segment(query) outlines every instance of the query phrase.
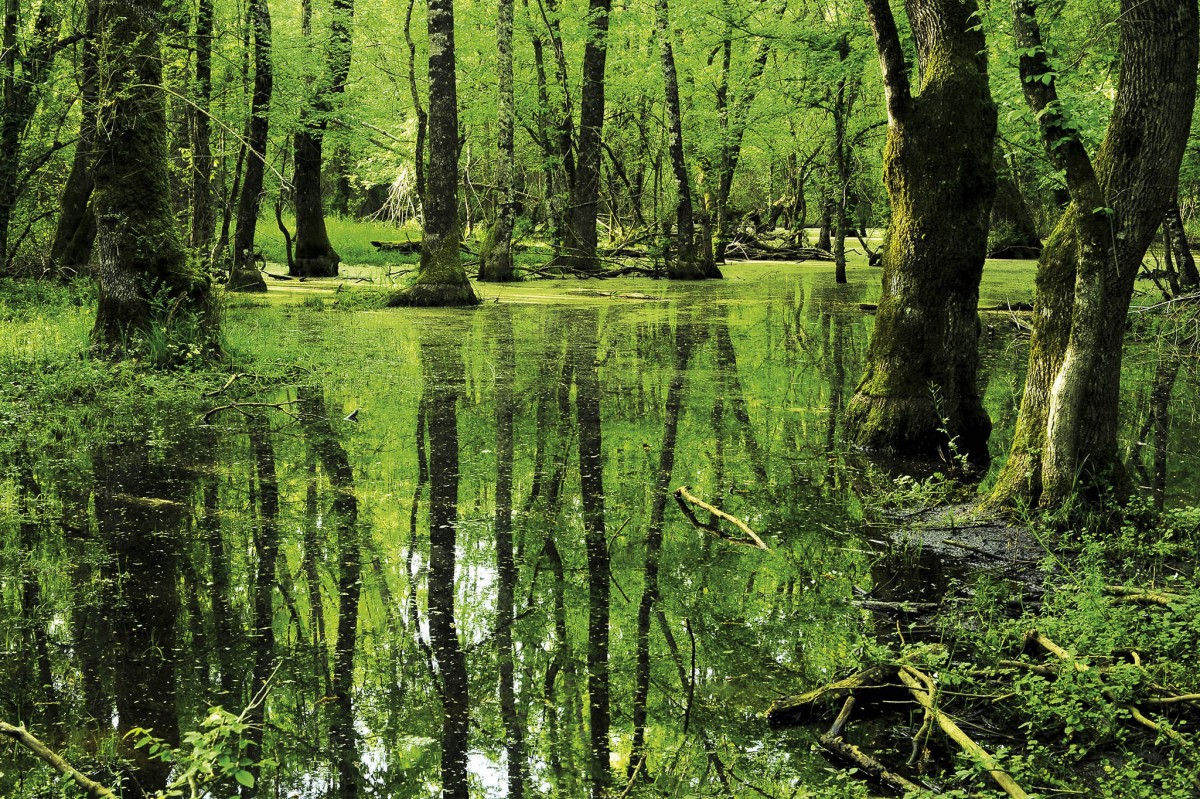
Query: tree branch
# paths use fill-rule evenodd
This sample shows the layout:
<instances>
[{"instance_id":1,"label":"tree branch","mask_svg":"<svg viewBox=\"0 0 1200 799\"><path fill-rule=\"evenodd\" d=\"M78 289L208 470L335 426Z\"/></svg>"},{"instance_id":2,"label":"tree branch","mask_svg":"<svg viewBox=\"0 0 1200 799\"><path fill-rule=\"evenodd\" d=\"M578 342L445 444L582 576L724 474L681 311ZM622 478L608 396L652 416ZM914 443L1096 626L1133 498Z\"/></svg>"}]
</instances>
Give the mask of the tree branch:
<instances>
[{"instance_id":1,"label":"tree branch","mask_svg":"<svg viewBox=\"0 0 1200 799\"><path fill-rule=\"evenodd\" d=\"M911 86L908 74L908 69L893 13L887 0L864 0L868 18L876 43L882 72L890 128L902 124L911 104Z\"/></svg>"},{"instance_id":2,"label":"tree branch","mask_svg":"<svg viewBox=\"0 0 1200 799\"><path fill-rule=\"evenodd\" d=\"M17 727L0 721L0 734L11 738L56 770L69 777L93 799L117 799L116 794L108 788L92 780L77 770L59 755L26 730L23 726Z\"/></svg>"}]
</instances>

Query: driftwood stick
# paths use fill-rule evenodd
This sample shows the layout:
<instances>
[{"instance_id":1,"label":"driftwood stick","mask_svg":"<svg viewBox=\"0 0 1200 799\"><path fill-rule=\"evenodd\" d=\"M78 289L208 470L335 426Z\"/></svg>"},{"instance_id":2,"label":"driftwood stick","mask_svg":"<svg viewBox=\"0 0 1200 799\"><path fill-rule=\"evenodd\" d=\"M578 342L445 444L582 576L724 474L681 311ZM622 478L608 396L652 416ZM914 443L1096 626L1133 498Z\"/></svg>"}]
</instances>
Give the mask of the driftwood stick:
<instances>
[{"instance_id":1,"label":"driftwood stick","mask_svg":"<svg viewBox=\"0 0 1200 799\"><path fill-rule=\"evenodd\" d=\"M247 373L237 372L230 376L221 388L209 392L205 392L203 396L208 397L214 397L219 395L228 389L239 378L247 376Z\"/></svg>"},{"instance_id":2,"label":"driftwood stick","mask_svg":"<svg viewBox=\"0 0 1200 799\"><path fill-rule=\"evenodd\" d=\"M205 424L209 423L212 417L218 413L227 410L237 410L245 415L247 415L243 409L255 407L262 408L272 408L278 410L283 410L288 406L296 404L301 400L294 399L275 403L267 402L233 402L228 404L215 407L207 411L201 418L201 422Z\"/></svg>"},{"instance_id":3,"label":"driftwood stick","mask_svg":"<svg viewBox=\"0 0 1200 799\"><path fill-rule=\"evenodd\" d=\"M0 721L0 734L11 738L56 770L69 777L93 799L116 799L116 795L113 791L101 784L90 779L72 766L63 758L26 730L23 726L17 727Z\"/></svg>"},{"instance_id":4,"label":"driftwood stick","mask_svg":"<svg viewBox=\"0 0 1200 799\"><path fill-rule=\"evenodd\" d=\"M700 528L707 530L732 543L755 547L767 552L772 551L753 530L741 520L714 506L701 500L690 493L687 486L680 486L674 493L677 503L692 524ZM753 543L731 537L719 530L715 525L703 523L696 517L689 504L707 511L716 517L729 522L741 531Z\"/></svg>"},{"instance_id":5,"label":"driftwood stick","mask_svg":"<svg viewBox=\"0 0 1200 799\"><path fill-rule=\"evenodd\" d=\"M851 694L844 701L842 708L834 722L826 734L833 738L839 738L852 713L856 700L855 695Z\"/></svg>"},{"instance_id":6,"label":"driftwood stick","mask_svg":"<svg viewBox=\"0 0 1200 799\"><path fill-rule=\"evenodd\" d=\"M898 673L900 680L908 687L911 694L946 734L972 759L983 767L997 784L1013 799L1028 799L1028 795L997 762L994 757L972 739L937 707L936 687L931 678L912 666L902 665Z\"/></svg>"}]
</instances>

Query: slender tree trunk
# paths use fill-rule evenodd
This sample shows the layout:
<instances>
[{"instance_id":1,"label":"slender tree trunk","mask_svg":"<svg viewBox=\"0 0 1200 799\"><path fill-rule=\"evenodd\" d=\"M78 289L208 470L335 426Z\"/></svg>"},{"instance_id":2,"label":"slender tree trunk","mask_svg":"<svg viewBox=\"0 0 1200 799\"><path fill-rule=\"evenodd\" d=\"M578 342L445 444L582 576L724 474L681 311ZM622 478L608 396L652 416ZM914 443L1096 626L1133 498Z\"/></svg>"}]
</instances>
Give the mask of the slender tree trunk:
<instances>
[{"instance_id":1,"label":"slender tree trunk","mask_svg":"<svg viewBox=\"0 0 1200 799\"><path fill-rule=\"evenodd\" d=\"M212 181L213 167L210 114L212 89L212 41L214 29L214 0L200 0L197 17L195 41L196 51L196 108L192 110L193 123L192 127L191 248L206 255L211 242L214 224Z\"/></svg>"},{"instance_id":2,"label":"slender tree trunk","mask_svg":"<svg viewBox=\"0 0 1200 799\"><path fill-rule=\"evenodd\" d=\"M1200 287L1200 273L1197 269L1195 259L1188 241L1183 222L1177 194L1172 200L1165 215L1164 229L1169 232L1170 247L1175 258L1182 286L1193 289Z\"/></svg>"},{"instance_id":3,"label":"slender tree trunk","mask_svg":"<svg viewBox=\"0 0 1200 799\"><path fill-rule=\"evenodd\" d=\"M424 219L426 180L425 176L426 140L428 121L427 113L422 106L416 76L416 45L411 33L411 21L415 0L409 0L406 12L404 26L404 35L408 52L408 78L411 100L417 120L416 133L416 140L414 148L414 166L415 182L421 218Z\"/></svg>"},{"instance_id":4,"label":"slender tree trunk","mask_svg":"<svg viewBox=\"0 0 1200 799\"><path fill-rule=\"evenodd\" d=\"M414 282L388 299L390 306L453 306L478 304L479 300L464 271L460 250L461 227L458 216L458 159L459 155L453 0L428 0L427 23L430 44L429 67L429 115L430 159L424 202L424 229L420 264Z\"/></svg>"},{"instance_id":5,"label":"slender tree trunk","mask_svg":"<svg viewBox=\"0 0 1200 799\"><path fill-rule=\"evenodd\" d=\"M269 426L265 419L257 417L250 422L251 449L257 478L258 516L254 541L257 559L254 575L253 616L250 638L252 662L249 689L251 698L266 689L275 668L274 600L279 542L279 513L280 499L274 452ZM266 752L262 749L266 702L265 697L262 702L252 707L246 717L249 727L247 735L252 745L248 755L256 762L249 767L255 783L243 789L243 799L260 795L262 786L260 761L266 757Z\"/></svg>"},{"instance_id":6,"label":"slender tree trunk","mask_svg":"<svg viewBox=\"0 0 1200 799\"><path fill-rule=\"evenodd\" d=\"M1072 495L1091 503L1111 495L1122 497L1131 490L1117 444L1120 380L1125 320L1135 280L1146 251L1173 195L1194 108L1200 22L1196 0L1122 0L1119 26L1120 74L1114 114L1093 163L1075 131L1061 116L1056 84L1045 55L1037 26L1037 0L1016 0L1013 7L1017 33L1028 54L1020 59L1027 102L1037 116L1050 157L1065 172L1072 201L1046 246L1039 265L1029 366L1011 454L997 479L991 500L1002 503L1025 502L1054 508Z\"/></svg>"},{"instance_id":7,"label":"slender tree trunk","mask_svg":"<svg viewBox=\"0 0 1200 799\"><path fill-rule=\"evenodd\" d=\"M250 0L254 39L254 76L249 134L246 141L247 157L242 188L238 200L233 259L227 289L235 291L266 292L265 280L257 267L254 248L256 227L261 206L267 145L270 107L273 91L273 71L271 37L271 19L267 0Z\"/></svg>"},{"instance_id":8,"label":"slender tree trunk","mask_svg":"<svg viewBox=\"0 0 1200 799\"><path fill-rule=\"evenodd\" d=\"M571 205L565 243L566 264L583 271L598 271L601 267L597 255L597 223L598 218L603 126L605 107L605 73L609 19L611 0L589 0L587 31L583 60L580 113L576 150L577 156L572 184Z\"/></svg>"},{"instance_id":9,"label":"slender tree trunk","mask_svg":"<svg viewBox=\"0 0 1200 799\"><path fill-rule=\"evenodd\" d=\"M430 550L427 588L430 638L442 683L443 718L441 756L442 795L445 799L468 799L467 761L469 716L468 679L464 654L459 641L455 618L454 600L459 462L456 407L462 390L463 366L456 342L431 343L422 341L422 363L428 371L425 388L429 393L428 411L430 490L429 528Z\"/></svg>"},{"instance_id":10,"label":"slender tree trunk","mask_svg":"<svg viewBox=\"0 0 1200 799\"><path fill-rule=\"evenodd\" d=\"M498 661L500 710L504 727L508 774L508 796L512 799L523 799L525 779L524 735L517 710L516 686L514 679L514 649L512 629L514 622L514 600L518 576L513 554L512 520L513 510L514 407L513 386L516 370L516 363L511 314L502 311L497 322L495 334L498 352L496 367L496 440L497 472L495 530L498 585L495 629Z\"/></svg>"},{"instance_id":11,"label":"slender tree trunk","mask_svg":"<svg viewBox=\"0 0 1200 799\"><path fill-rule=\"evenodd\" d=\"M611 782L609 733L610 721L609 656L610 562L605 521L600 395L596 350L599 340L598 317L593 310L584 314L580 321L580 340L570 344L570 355L576 386L576 408L579 433L579 465L583 520L587 556L589 597L587 658L590 731L590 758L588 771L593 799L603 799Z\"/></svg>"},{"instance_id":12,"label":"slender tree trunk","mask_svg":"<svg viewBox=\"0 0 1200 799\"><path fill-rule=\"evenodd\" d=\"M664 516L675 459L675 451L688 363L696 345L694 333L690 323L679 321L676 331L674 345L674 366L667 394L663 436L647 527L643 593L638 607L636 642L635 684L632 715L634 728L629 765L631 775L639 770L643 779L650 779L646 762L646 734L648 722L648 703L651 674L650 631L652 618L660 597L659 578Z\"/></svg>"},{"instance_id":13,"label":"slender tree trunk","mask_svg":"<svg viewBox=\"0 0 1200 799\"><path fill-rule=\"evenodd\" d=\"M162 0L109 0L101 3L98 19L99 87L94 171L99 299L93 338L99 351L117 355L139 349L162 328L173 325L191 343L208 349L215 342L216 328L207 276L189 263L173 218L167 164L166 124L158 34ZM171 358L171 353L158 353L161 358ZM189 333L184 326L196 326Z\"/></svg>"},{"instance_id":14,"label":"slender tree trunk","mask_svg":"<svg viewBox=\"0 0 1200 799\"><path fill-rule=\"evenodd\" d=\"M913 457L964 456L977 464L987 463L990 426L977 386L979 321L977 306L995 178L992 159L997 115L989 92L983 33L973 21L975 0L908 0L908 15L917 43L922 72L919 95L913 95L894 19L887 0L865 0L880 56L889 118L884 170L893 216L884 256L883 291L867 355L866 371L846 412L846 432L859 446Z\"/></svg>"},{"instance_id":15,"label":"slender tree trunk","mask_svg":"<svg viewBox=\"0 0 1200 799\"><path fill-rule=\"evenodd\" d=\"M480 253L479 280L502 282L515 280L512 255L512 238L515 219L516 201L514 186L515 151L514 147L515 105L513 78L513 44L514 0L499 0L497 28L498 130L497 195L496 219L488 232Z\"/></svg>"},{"instance_id":16,"label":"slender tree trunk","mask_svg":"<svg viewBox=\"0 0 1200 799\"><path fill-rule=\"evenodd\" d=\"M86 37L83 44L80 76L82 110L79 135L71 171L60 197L61 210L51 251L51 257L57 265L78 270L86 266L90 258L95 234L95 218L91 203L93 187L92 158L92 144L95 133L97 76L97 57L95 41L99 0L88 0L86 7Z\"/></svg>"},{"instance_id":17,"label":"slender tree trunk","mask_svg":"<svg viewBox=\"0 0 1200 799\"><path fill-rule=\"evenodd\" d=\"M669 149L675 183L677 201L676 212L676 257L667 264L668 277L675 279L705 279L715 270L715 265L698 262L694 238L694 224L689 173L686 166L683 140L682 119L677 76L670 31L668 0L656 0L656 34L659 40L660 63L662 68L669 135Z\"/></svg>"}]
</instances>

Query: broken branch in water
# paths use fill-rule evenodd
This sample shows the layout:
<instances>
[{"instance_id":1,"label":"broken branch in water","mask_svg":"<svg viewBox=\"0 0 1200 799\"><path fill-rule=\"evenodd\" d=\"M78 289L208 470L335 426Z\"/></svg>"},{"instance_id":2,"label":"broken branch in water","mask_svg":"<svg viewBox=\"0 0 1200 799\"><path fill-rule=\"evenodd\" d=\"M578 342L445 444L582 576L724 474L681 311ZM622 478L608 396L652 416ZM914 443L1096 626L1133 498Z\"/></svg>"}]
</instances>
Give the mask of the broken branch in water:
<instances>
[{"instance_id":1,"label":"broken branch in water","mask_svg":"<svg viewBox=\"0 0 1200 799\"><path fill-rule=\"evenodd\" d=\"M19 727L0 721L0 734L11 738L56 770L69 777L93 799L116 799L116 795L112 790L82 774L62 757L52 750L22 726Z\"/></svg>"},{"instance_id":2,"label":"broken branch in water","mask_svg":"<svg viewBox=\"0 0 1200 799\"><path fill-rule=\"evenodd\" d=\"M694 526L708 531L729 542L750 547L756 547L767 552L771 551L762 539L747 525L739 519L714 506L703 501L688 492L688 486L681 486L674 491L674 496L681 510ZM695 506L709 512L715 517L726 520L737 528L751 540L747 541L730 536L722 531L714 524L701 522L696 516L690 505Z\"/></svg>"},{"instance_id":3,"label":"broken branch in water","mask_svg":"<svg viewBox=\"0 0 1200 799\"><path fill-rule=\"evenodd\" d=\"M227 410L236 410L244 415L248 415L244 409L256 407L261 408L270 408L286 412L285 407L296 404L301 400L294 399L285 401L273 403L269 402L233 402L225 405L214 407L202 415L201 422L204 424L208 424L213 416L220 412Z\"/></svg>"}]
</instances>

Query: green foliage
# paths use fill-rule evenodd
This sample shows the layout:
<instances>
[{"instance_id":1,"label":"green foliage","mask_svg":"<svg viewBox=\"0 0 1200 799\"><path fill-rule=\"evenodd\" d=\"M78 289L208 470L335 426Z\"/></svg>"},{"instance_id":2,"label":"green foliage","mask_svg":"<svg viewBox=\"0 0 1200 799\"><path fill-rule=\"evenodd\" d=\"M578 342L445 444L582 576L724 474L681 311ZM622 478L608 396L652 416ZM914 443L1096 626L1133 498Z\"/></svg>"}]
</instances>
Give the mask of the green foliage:
<instances>
[{"instance_id":1,"label":"green foliage","mask_svg":"<svg viewBox=\"0 0 1200 799\"><path fill-rule=\"evenodd\" d=\"M244 714L237 716L219 707L212 707L199 728L182 734L182 746L173 747L153 734L151 730L134 727L125 736L133 740L135 749L145 748L150 757L173 765L173 780L166 788L154 794L155 799L167 799L171 797L186 797L190 799L215 795L236 796L239 787L252 788L256 785L252 769L277 765L268 759L257 761L246 755L251 742L245 737L249 729Z\"/></svg>"}]
</instances>

